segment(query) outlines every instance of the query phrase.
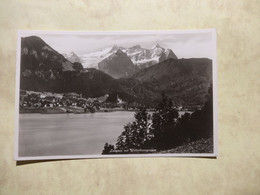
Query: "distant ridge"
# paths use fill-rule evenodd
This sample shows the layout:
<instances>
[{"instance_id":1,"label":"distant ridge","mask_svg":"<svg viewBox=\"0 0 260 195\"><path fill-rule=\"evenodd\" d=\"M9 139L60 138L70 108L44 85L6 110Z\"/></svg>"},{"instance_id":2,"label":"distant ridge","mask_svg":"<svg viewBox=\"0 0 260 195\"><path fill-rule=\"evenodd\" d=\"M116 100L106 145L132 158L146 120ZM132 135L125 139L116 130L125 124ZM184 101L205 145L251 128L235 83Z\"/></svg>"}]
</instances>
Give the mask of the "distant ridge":
<instances>
[{"instance_id":1,"label":"distant ridge","mask_svg":"<svg viewBox=\"0 0 260 195\"><path fill-rule=\"evenodd\" d=\"M205 58L193 58L189 59L169 59L161 62L151 67L141 70L132 77L138 80L142 83L152 88L156 91L166 94L175 100L180 104L202 104L206 101L209 87L212 83L212 60Z\"/></svg>"}]
</instances>

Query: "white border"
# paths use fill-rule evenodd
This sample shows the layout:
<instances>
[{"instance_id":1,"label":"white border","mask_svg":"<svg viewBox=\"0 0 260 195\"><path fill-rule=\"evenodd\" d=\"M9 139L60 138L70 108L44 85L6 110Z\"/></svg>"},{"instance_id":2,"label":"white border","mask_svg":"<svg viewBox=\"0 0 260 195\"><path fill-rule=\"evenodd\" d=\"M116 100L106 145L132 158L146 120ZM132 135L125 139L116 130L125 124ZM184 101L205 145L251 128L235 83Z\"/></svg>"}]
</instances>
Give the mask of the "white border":
<instances>
[{"instance_id":1,"label":"white border","mask_svg":"<svg viewBox=\"0 0 260 195\"><path fill-rule=\"evenodd\" d=\"M139 157L143 158L150 157L217 157L218 152L217 143L217 62L216 57L217 53L216 40L216 29L195 29L193 30L170 30L162 31L158 30L148 31L89 31L85 32L81 31L47 31L29 30L31 31L23 30L19 30L17 34L16 72L15 100L15 118L14 141L14 160L18 161L39 160L44 160L67 159L73 159L94 158L92 159L101 158L126 158ZM172 153L166 154L129 154L121 155L117 154L111 155L69 155L45 156L23 157L19 157L18 154L19 130L19 115L20 77L20 64L21 42L21 37L25 36L29 33L42 34L56 34L60 35L64 34L69 35L112 35L116 34L123 35L131 34L129 35L152 34L178 34L199 33L203 32L208 32L212 33L212 37L213 45L215 52L212 61L212 72L213 80L212 78L213 86L213 153L192 153L170 154Z\"/></svg>"}]
</instances>

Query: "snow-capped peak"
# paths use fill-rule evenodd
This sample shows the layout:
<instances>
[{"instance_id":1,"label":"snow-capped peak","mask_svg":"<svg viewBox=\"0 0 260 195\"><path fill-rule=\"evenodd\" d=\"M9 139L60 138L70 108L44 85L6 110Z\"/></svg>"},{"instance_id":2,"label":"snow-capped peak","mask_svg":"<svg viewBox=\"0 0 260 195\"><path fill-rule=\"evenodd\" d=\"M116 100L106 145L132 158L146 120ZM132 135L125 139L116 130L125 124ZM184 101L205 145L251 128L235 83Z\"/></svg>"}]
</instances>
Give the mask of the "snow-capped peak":
<instances>
[{"instance_id":1,"label":"snow-capped peak","mask_svg":"<svg viewBox=\"0 0 260 195\"><path fill-rule=\"evenodd\" d=\"M158 43L151 48L153 49L158 48L162 48Z\"/></svg>"},{"instance_id":2,"label":"snow-capped peak","mask_svg":"<svg viewBox=\"0 0 260 195\"><path fill-rule=\"evenodd\" d=\"M113 45L110 51L110 52L114 52L118 50L120 48L116 45Z\"/></svg>"},{"instance_id":3,"label":"snow-capped peak","mask_svg":"<svg viewBox=\"0 0 260 195\"><path fill-rule=\"evenodd\" d=\"M75 62L79 62L80 64L81 61L79 57L76 55L78 54L76 54L72 51L68 54L63 54L64 57L68 60L73 63Z\"/></svg>"}]
</instances>

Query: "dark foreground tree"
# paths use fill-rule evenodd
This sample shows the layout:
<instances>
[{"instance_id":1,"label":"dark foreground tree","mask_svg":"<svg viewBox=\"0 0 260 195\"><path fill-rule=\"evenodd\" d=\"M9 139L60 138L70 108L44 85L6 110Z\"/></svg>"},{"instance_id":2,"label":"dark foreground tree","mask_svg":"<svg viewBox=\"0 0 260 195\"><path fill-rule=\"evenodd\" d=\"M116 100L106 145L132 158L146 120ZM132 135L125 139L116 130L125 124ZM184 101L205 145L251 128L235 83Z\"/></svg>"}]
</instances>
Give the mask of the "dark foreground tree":
<instances>
[{"instance_id":1,"label":"dark foreground tree","mask_svg":"<svg viewBox=\"0 0 260 195\"><path fill-rule=\"evenodd\" d=\"M173 104L171 99L167 98L164 94L162 96L162 100L158 105L155 112L153 113L152 117L152 121L151 132L153 135L153 139L152 139L150 144L154 145L157 149L167 148L169 146L174 142L173 138L175 133L175 129L176 123L178 117L178 113L176 109L173 108Z\"/></svg>"},{"instance_id":2,"label":"dark foreground tree","mask_svg":"<svg viewBox=\"0 0 260 195\"><path fill-rule=\"evenodd\" d=\"M120 150L131 149L139 149L143 147L145 143L149 138L149 122L150 116L147 111L146 108L142 107L135 113L134 118L135 116L135 121L124 126L124 130L120 136L119 136L116 144L116 148Z\"/></svg>"},{"instance_id":3,"label":"dark foreground tree","mask_svg":"<svg viewBox=\"0 0 260 195\"><path fill-rule=\"evenodd\" d=\"M201 110L197 110L188 117L189 116L184 116L180 119L178 121L177 130L183 133L182 137L183 137L187 140L197 140L201 138L213 138L213 104L212 87L210 87L209 90L207 99L209 100L206 102Z\"/></svg>"}]
</instances>

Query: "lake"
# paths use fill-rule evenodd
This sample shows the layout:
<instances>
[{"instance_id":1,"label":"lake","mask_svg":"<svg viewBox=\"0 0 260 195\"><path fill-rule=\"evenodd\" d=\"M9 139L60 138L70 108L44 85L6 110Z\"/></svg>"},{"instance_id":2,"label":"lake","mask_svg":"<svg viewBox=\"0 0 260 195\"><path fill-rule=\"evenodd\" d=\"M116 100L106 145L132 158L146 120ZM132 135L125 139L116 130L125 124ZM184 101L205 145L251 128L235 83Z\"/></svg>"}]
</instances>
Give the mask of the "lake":
<instances>
[{"instance_id":1,"label":"lake","mask_svg":"<svg viewBox=\"0 0 260 195\"><path fill-rule=\"evenodd\" d=\"M114 112L98 112L91 114L19 114L19 157L40 156L71 155L100 155L106 142L110 144L115 144L119 135L121 134L124 129L124 125L134 120L134 112L122 111L118 111ZM180 116L186 112L180 111Z\"/></svg>"},{"instance_id":2,"label":"lake","mask_svg":"<svg viewBox=\"0 0 260 195\"><path fill-rule=\"evenodd\" d=\"M99 112L91 114L20 114L19 121L19 157L38 156L70 155L100 155L104 147L105 143L115 144L118 137L124 129L124 125L134 120L134 112L119 111L115 112Z\"/></svg>"}]
</instances>

